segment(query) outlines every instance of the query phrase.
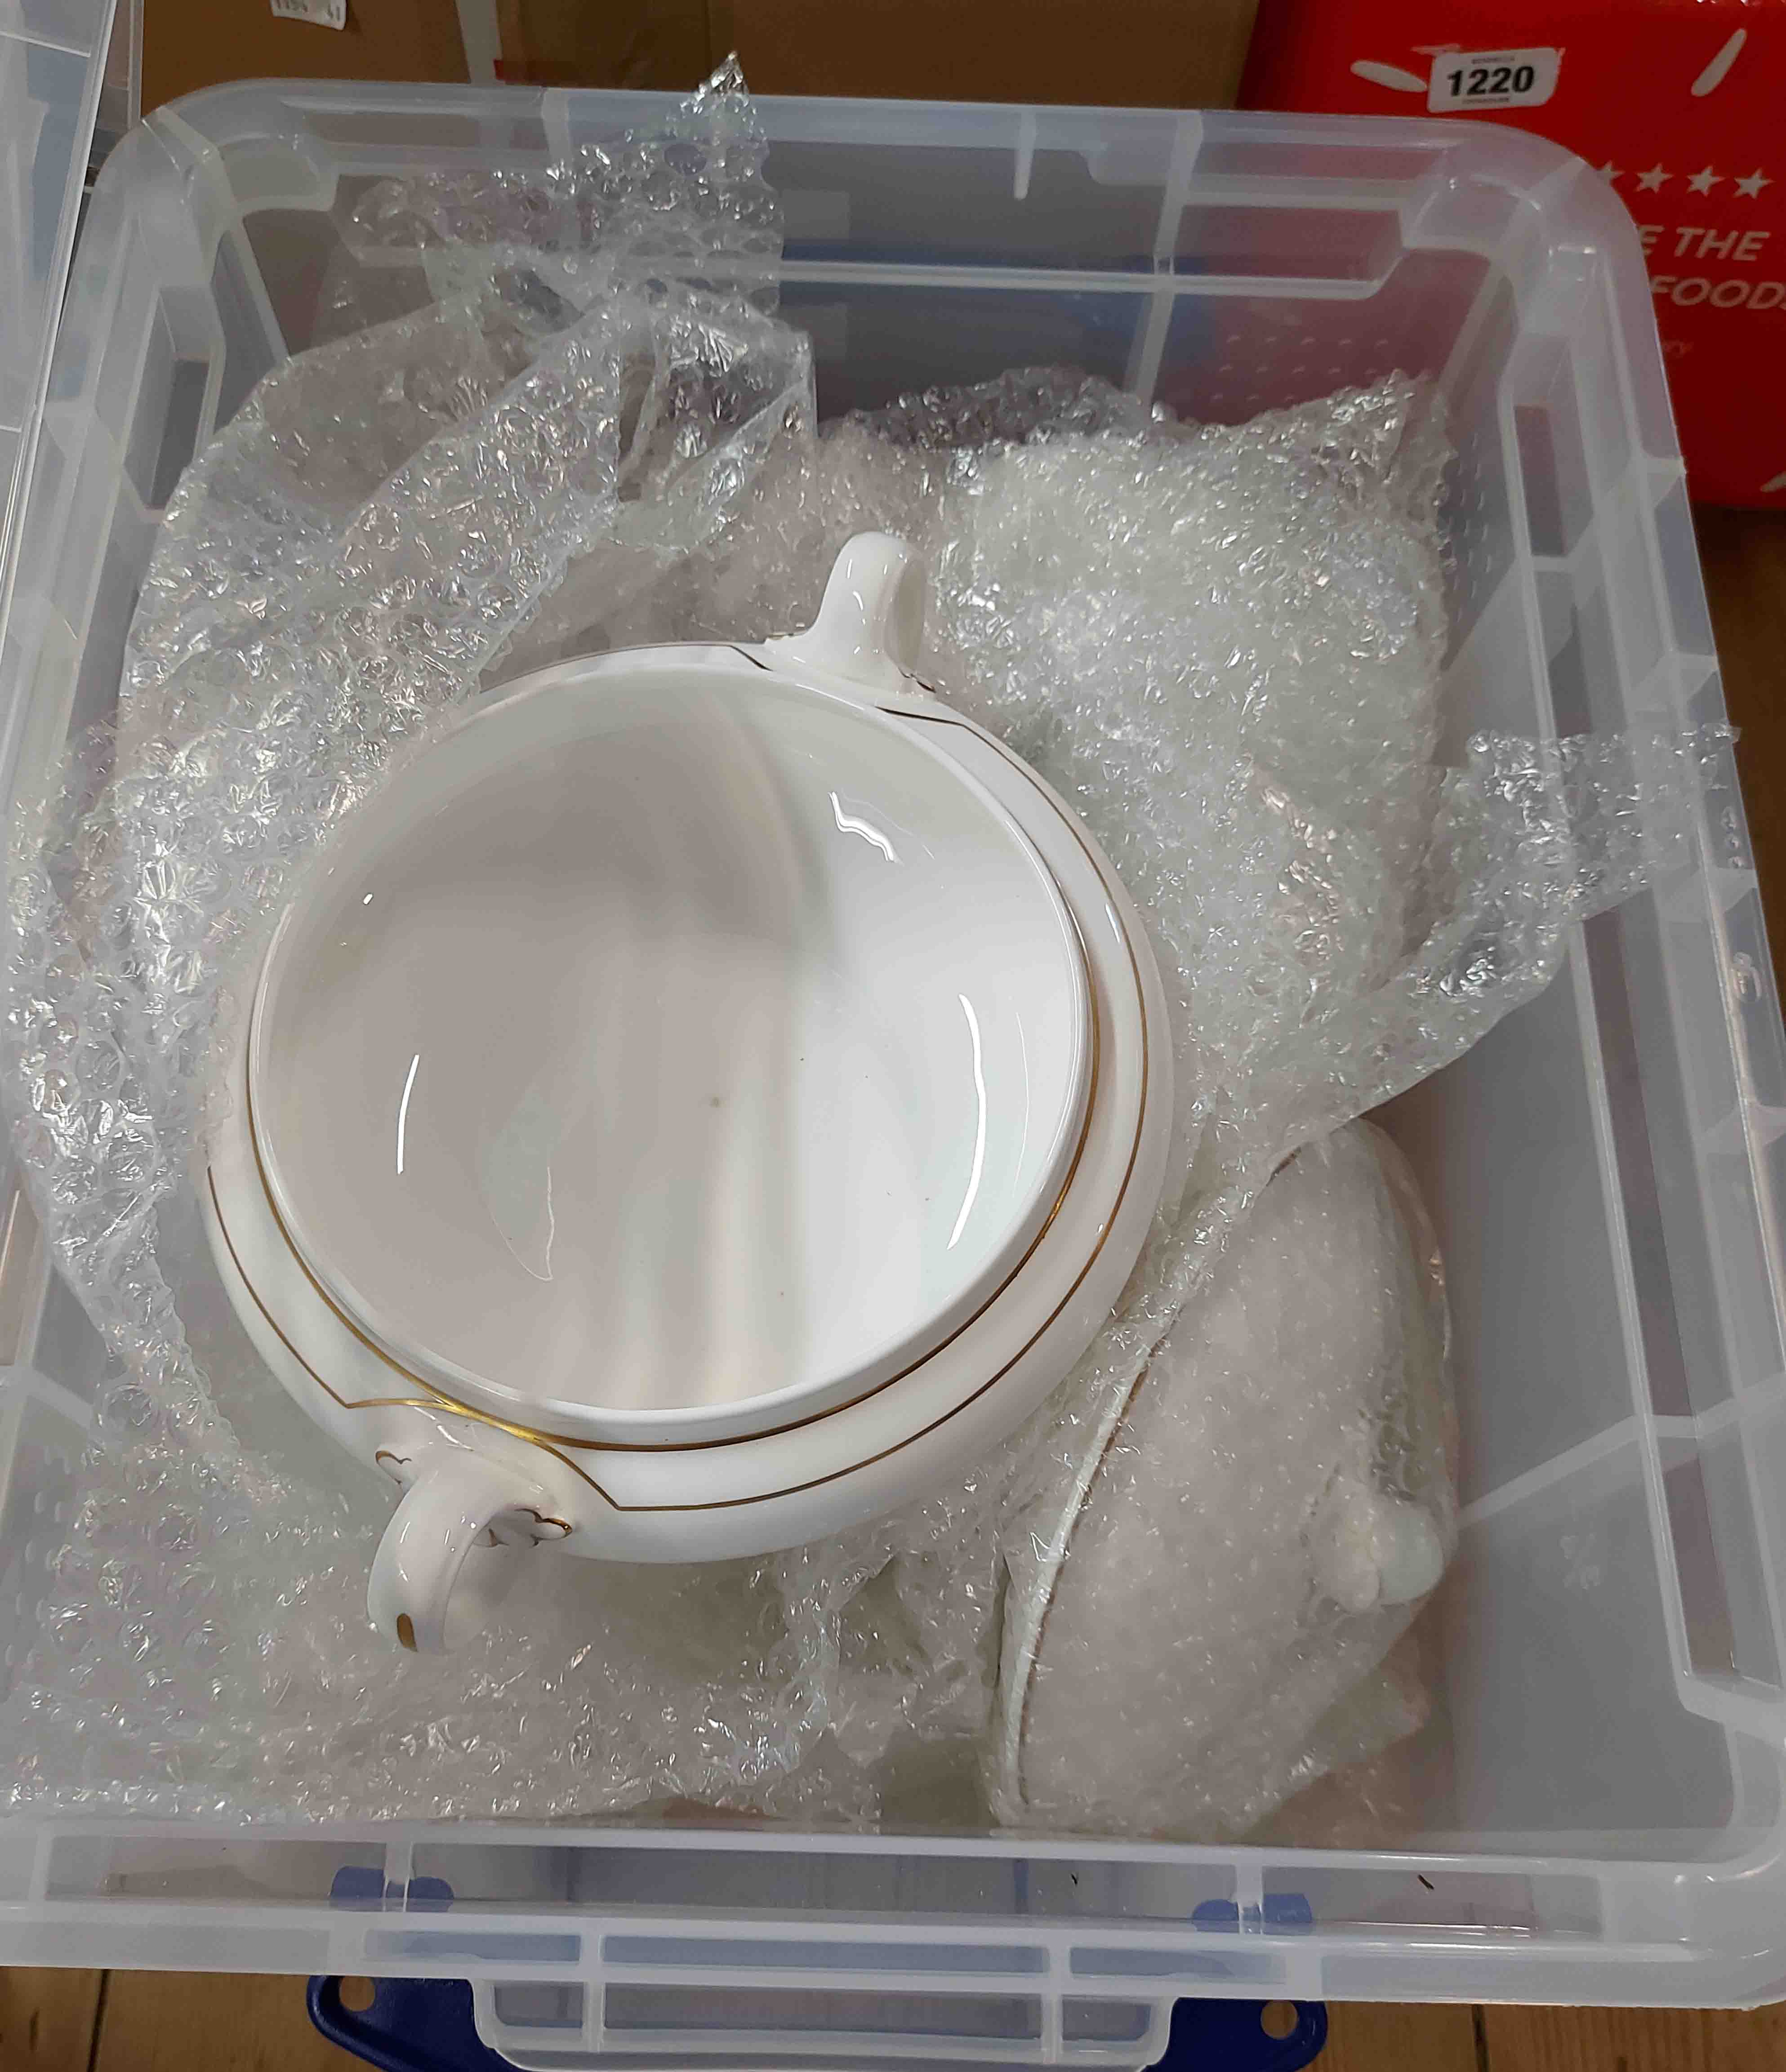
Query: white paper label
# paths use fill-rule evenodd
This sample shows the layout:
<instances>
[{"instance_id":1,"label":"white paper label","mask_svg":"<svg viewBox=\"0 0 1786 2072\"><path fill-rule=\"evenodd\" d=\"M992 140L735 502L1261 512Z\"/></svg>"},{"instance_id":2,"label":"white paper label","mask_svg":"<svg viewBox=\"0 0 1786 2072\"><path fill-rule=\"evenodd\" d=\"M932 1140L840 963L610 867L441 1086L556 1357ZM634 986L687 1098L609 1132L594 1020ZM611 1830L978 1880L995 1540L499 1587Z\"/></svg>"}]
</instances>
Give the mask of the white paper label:
<instances>
[{"instance_id":1,"label":"white paper label","mask_svg":"<svg viewBox=\"0 0 1786 2072\"><path fill-rule=\"evenodd\" d=\"M304 21L338 31L345 31L347 14L347 0L269 0L271 12L275 17Z\"/></svg>"},{"instance_id":2,"label":"white paper label","mask_svg":"<svg viewBox=\"0 0 1786 2072\"><path fill-rule=\"evenodd\" d=\"M1447 52L1434 56L1427 102L1431 113L1451 113L1542 105L1550 99L1557 85L1562 51L1555 48L1528 48L1484 52Z\"/></svg>"}]
</instances>

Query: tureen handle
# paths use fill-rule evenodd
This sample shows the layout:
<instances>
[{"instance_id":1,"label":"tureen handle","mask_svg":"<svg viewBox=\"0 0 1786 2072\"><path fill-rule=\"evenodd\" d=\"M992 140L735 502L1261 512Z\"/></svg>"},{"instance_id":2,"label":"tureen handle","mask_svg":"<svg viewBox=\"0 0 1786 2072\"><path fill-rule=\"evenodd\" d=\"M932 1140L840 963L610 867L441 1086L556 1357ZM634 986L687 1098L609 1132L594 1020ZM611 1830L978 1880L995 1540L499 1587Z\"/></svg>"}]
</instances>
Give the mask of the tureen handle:
<instances>
[{"instance_id":1,"label":"tureen handle","mask_svg":"<svg viewBox=\"0 0 1786 2072\"><path fill-rule=\"evenodd\" d=\"M517 1469L470 1447L443 1440L418 1456L408 1486L382 1537L369 1577L367 1607L372 1623L385 1637L413 1652L437 1654L464 1644L481 1626L513 1581L519 1552L563 1522L551 1517L552 1501L545 1489ZM493 1535L496 1544L479 1546Z\"/></svg>"},{"instance_id":2,"label":"tureen handle","mask_svg":"<svg viewBox=\"0 0 1786 2072\"><path fill-rule=\"evenodd\" d=\"M771 663L794 661L828 677L877 694L909 693L922 646L926 580L922 563L909 544L886 533L858 534L843 547L830 574L819 615L811 627L799 633L766 641L762 652Z\"/></svg>"}]
</instances>

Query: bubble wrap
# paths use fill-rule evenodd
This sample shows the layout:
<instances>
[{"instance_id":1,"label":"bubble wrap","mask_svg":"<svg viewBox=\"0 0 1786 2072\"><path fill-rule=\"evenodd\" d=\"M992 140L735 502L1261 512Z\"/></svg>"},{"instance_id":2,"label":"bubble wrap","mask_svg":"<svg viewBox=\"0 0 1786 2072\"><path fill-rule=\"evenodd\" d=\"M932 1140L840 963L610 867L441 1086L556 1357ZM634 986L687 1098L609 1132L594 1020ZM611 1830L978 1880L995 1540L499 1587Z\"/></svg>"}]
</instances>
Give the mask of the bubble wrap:
<instances>
[{"instance_id":1,"label":"bubble wrap","mask_svg":"<svg viewBox=\"0 0 1786 2072\"><path fill-rule=\"evenodd\" d=\"M1100 1445L1012 1516L999 1729L990 1742L993 1805L1008 1822L1149 1834L1240 1835L1337 1760L1359 1760L1422 1721L1417 1697L1378 1673L1455 1540L1443 1271L1406 1169L1381 1132L1352 1124L1295 1154L1266 1186L1196 1301L1189 1302L1129 1390L1111 1402Z\"/></svg>"},{"instance_id":2,"label":"bubble wrap","mask_svg":"<svg viewBox=\"0 0 1786 2072\"><path fill-rule=\"evenodd\" d=\"M778 233L761 134L733 69L718 75L668 126L540 172L392 183L360 198L326 294L326 343L275 369L188 472L168 511L131 631L116 729L75 742L57 791L15 824L6 1065L13 1128L51 1244L109 1347L100 1424L37 1648L0 1712L11 1801L239 1816L574 1815L689 1800L828 1820L982 1823L1004 1598L1023 1519L1101 1449L1111 1414L1163 1338L1189 1344L1252 1198L1283 1157L1443 1064L1550 976L1568 927L1665 866L1685 838L1704 743L1696 739L1474 742L1458 769L1434 766L1445 630L1437 508L1444 432L1423 392L1399 377L1235 429L1180 426L1095 380L1044 368L816 428L808 343L773 314ZM207 1129L211 1067L293 875L355 804L471 697L553 656L650 639L760 636L810 618L836 547L865 525L910 538L933 572L926 674L1043 769L1097 832L1144 911L1172 1002L1180 1098L1166 1198L1123 1308L1029 1429L922 1505L835 1539L746 1564L647 1571L542 1556L495 1627L447 1663L391 1655L366 1626L363 1579L390 1490L331 1447L259 1366L208 1264L189 1177ZM1419 1706L1386 1672L1340 1692L1272 1789L1371 1745ZM1226 1832L1271 1795L1239 1773L1182 1820ZM1061 1819L1129 1817L1061 1803Z\"/></svg>"}]
</instances>

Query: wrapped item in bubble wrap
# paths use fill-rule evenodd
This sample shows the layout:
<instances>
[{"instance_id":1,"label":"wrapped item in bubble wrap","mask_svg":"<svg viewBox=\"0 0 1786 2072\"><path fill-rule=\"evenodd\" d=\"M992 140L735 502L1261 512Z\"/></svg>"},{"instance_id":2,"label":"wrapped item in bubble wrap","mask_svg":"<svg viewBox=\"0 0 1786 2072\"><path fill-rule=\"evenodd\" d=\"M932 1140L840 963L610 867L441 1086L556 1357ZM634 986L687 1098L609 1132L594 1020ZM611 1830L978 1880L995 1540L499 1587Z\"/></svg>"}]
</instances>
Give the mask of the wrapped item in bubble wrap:
<instances>
[{"instance_id":1,"label":"wrapped item in bubble wrap","mask_svg":"<svg viewBox=\"0 0 1786 2072\"><path fill-rule=\"evenodd\" d=\"M1108 1404L1099 1443L1012 1517L998 1727L992 1741L994 1806L1008 1822L1171 1836L1239 1835L1335 1763L1363 1759L1419 1721L1374 1678L1440 1573L1455 1531L1445 1304L1437 1252L1404 1166L1381 1132L1353 1124L1299 1151L1267 1185L1215 1269L1127 1391Z\"/></svg>"},{"instance_id":2,"label":"wrapped item in bubble wrap","mask_svg":"<svg viewBox=\"0 0 1786 2072\"><path fill-rule=\"evenodd\" d=\"M7 1067L14 1132L50 1244L108 1346L100 1425L36 1649L0 1712L10 1799L176 1814L573 1815L685 1801L868 1823L959 1765L991 1721L1012 1519L1100 1449L1109 1412L1178 1320L1190 1331L1214 1267L1277 1162L1450 1059L1550 977L1571 923L1669 865L1691 824L1701 742L1477 742L1457 771L1434 767L1445 631L1437 485L1447 447L1427 396L1401 376L1239 427L1188 427L1071 370L1028 370L816 429L807 341L772 314L778 220L752 109L728 72L670 122L544 171L396 181L359 197L327 296L334 335L273 372L188 473L169 510L132 628L117 730L76 742L55 796L15 827ZM545 1560L503 1620L448 1664L391 1657L366 1627L363 1577L390 1491L329 1448L258 1363L205 1257L191 1178L236 993L306 858L399 760L479 692L555 656L649 639L758 637L808 620L836 547L866 526L910 538L933 573L928 677L1038 766L1093 825L1143 911L1172 999L1181 1097L1174 1168L1141 1270L1078 1372L1024 1433L910 1511L756 1563L647 1572ZM1380 1721L1410 1709L1367 1677L1352 1693Z\"/></svg>"}]
</instances>

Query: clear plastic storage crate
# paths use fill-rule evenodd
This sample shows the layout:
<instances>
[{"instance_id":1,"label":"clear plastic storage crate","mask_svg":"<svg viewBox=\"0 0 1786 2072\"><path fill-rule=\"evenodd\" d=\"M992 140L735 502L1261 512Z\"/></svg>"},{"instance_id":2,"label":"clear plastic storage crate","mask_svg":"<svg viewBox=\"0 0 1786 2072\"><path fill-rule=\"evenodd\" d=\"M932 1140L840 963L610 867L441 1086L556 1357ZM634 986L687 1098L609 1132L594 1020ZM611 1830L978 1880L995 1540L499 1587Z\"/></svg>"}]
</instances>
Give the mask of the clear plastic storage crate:
<instances>
[{"instance_id":1,"label":"clear plastic storage crate","mask_svg":"<svg viewBox=\"0 0 1786 2072\"><path fill-rule=\"evenodd\" d=\"M38 420L59 302L66 277L90 148L101 157L135 119L139 96L140 0L0 0L0 630L5 623L9 531L22 508L24 472L20 465Z\"/></svg>"},{"instance_id":2,"label":"clear plastic storage crate","mask_svg":"<svg viewBox=\"0 0 1786 2072\"><path fill-rule=\"evenodd\" d=\"M1454 1297L1464 1437L1461 1550L1440 1598L1437 1716L1407 1755L1422 1828L1393 1848L1320 1852L893 1834L392 1823L345 1830L14 1821L0 1847L0 1960L470 1976L487 2037L524 2065L744 2055L1140 2064L1157 2054L1176 1995L1739 2003L1786 1994L1785 1394L1780 1309L1786 1049L1735 777L1709 800L1697 867L1579 932L1557 983L1385 1118L1416 1166L1441 1228ZM1223 115L771 101L764 105L788 230L782 307L811 332L827 413L1042 360L1071 362L1195 415L1232 420L1405 368L1443 384L1462 455L1447 516L1455 565L1452 724L1542 733L1718 718L1723 710L1642 261L1632 224L1596 175L1550 145L1497 127ZM123 142L100 179L72 279L32 474L3 666L5 783L33 787L69 733L113 709L125 634L162 508L184 462L281 356L304 347L343 216L368 181L400 171L536 161L659 112L645 99L552 91L242 85L165 109ZM0 1309L5 1385L0 1616L8 1663L28 1633L101 1355L90 1327L46 1269L29 1207L10 1177Z\"/></svg>"}]
</instances>

